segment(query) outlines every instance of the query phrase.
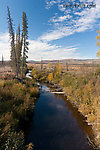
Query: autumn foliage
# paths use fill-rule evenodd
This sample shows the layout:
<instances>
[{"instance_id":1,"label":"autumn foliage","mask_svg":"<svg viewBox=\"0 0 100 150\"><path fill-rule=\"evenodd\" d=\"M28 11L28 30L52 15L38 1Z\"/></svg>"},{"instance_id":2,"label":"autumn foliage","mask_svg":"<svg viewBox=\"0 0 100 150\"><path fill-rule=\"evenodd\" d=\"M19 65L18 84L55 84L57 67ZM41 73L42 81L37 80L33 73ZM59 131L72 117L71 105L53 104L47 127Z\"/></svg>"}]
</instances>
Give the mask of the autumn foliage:
<instances>
[{"instance_id":1,"label":"autumn foliage","mask_svg":"<svg viewBox=\"0 0 100 150\"><path fill-rule=\"evenodd\" d=\"M22 83L15 80L9 79L11 80L0 80L1 81L0 84L0 149L3 150L12 150L12 149L16 150L20 149L21 150L26 149L24 146L24 132L22 129L25 122L29 121L30 116L32 113L34 109L34 104L36 100L36 98L39 92L38 89L33 81L27 80ZM28 148L29 149L30 145Z\"/></svg>"}]
</instances>

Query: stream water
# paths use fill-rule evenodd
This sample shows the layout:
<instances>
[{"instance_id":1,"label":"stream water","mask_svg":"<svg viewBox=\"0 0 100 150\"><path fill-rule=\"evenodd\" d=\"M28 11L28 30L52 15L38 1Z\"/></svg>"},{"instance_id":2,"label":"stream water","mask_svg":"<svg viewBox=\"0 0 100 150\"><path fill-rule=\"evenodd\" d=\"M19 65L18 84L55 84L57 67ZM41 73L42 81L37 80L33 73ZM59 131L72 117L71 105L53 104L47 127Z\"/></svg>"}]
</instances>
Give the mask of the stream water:
<instances>
[{"instance_id":1,"label":"stream water","mask_svg":"<svg viewBox=\"0 0 100 150\"><path fill-rule=\"evenodd\" d=\"M67 101L65 96L56 95L52 93L49 92L49 88L45 85L42 85L41 89L40 90L40 96L36 104L32 121L30 127L27 142L30 143L30 142L34 143L34 150L93 150L93 149L89 144L87 137L91 136L92 138L93 134L91 127L87 125L87 124L84 119L72 105Z\"/></svg>"}]
</instances>

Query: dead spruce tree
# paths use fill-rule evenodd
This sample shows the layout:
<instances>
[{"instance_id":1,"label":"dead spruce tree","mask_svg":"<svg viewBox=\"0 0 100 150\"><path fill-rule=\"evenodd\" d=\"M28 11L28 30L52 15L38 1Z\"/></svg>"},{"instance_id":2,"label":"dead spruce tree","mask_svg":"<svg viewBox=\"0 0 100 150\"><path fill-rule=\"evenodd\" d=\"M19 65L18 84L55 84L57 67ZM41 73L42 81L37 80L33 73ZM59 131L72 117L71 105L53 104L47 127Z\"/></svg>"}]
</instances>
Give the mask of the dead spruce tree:
<instances>
[{"instance_id":1,"label":"dead spruce tree","mask_svg":"<svg viewBox=\"0 0 100 150\"><path fill-rule=\"evenodd\" d=\"M28 52L28 48L29 42L27 41L28 39L28 24L27 17L25 12L23 12L23 27L22 31L23 41L23 50L22 63L22 68L21 79L23 79L23 73L25 72L26 66L26 59L28 58L27 54Z\"/></svg>"}]
</instances>

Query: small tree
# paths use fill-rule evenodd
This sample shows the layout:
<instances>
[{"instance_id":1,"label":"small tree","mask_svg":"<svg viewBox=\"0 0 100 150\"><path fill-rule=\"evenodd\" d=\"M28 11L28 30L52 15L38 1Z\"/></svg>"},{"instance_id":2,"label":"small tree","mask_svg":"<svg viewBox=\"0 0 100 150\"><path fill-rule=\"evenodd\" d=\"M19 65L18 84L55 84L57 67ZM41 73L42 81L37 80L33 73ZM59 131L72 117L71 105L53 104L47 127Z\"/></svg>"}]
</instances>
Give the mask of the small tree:
<instances>
[{"instance_id":1,"label":"small tree","mask_svg":"<svg viewBox=\"0 0 100 150\"><path fill-rule=\"evenodd\" d=\"M48 76L48 80L51 82L53 79L53 73L50 73Z\"/></svg>"},{"instance_id":2,"label":"small tree","mask_svg":"<svg viewBox=\"0 0 100 150\"><path fill-rule=\"evenodd\" d=\"M99 59L100 62L100 48L96 55Z\"/></svg>"},{"instance_id":3,"label":"small tree","mask_svg":"<svg viewBox=\"0 0 100 150\"><path fill-rule=\"evenodd\" d=\"M43 68L43 61L41 56L41 71Z\"/></svg>"},{"instance_id":4,"label":"small tree","mask_svg":"<svg viewBox=\"0 0 100 150\"><path fill-rule=\"evenodd\" d=\"M62 68L60 64L61 63L56 63L54 70L55 77L56 75L60 75L62 72Z\"/></svg>"},{"instance_id":5,"label":"small tree","mask_svg":"<svg viewBox=\"0 0 100 150\"><path fill-rule=\"evenodd\" d=\"M99 48L100 46L100 27L98 32L97 30L98 34L98 36L96 36L96 44ZM100 48L99 51L98 51L96 56L99 58L100 61Z\"/></svg>"},{"instance_id":6,"label":"small tree","mask_svg":"<svg viewBox=\"0 0 100 150\"><path fill-rule=\"evenodd\" d=\"M2 66L4 63L4 58L2 54Z\"/></svg>"}]
</instances>

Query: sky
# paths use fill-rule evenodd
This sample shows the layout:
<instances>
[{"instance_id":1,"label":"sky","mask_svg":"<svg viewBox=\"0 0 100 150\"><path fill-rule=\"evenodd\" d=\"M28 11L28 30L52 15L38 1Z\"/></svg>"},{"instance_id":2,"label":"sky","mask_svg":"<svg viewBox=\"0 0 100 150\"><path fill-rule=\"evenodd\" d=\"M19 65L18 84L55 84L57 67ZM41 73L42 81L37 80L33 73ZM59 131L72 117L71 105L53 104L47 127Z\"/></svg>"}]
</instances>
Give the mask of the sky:
<instances>
[{"instance_id":1,"label":"sky","mask_svg":"<svg viewBox=\"0 0 100 150\"><path fill-rule=\"evenodd\" d=\"M99 48L96 45L96 36L99 34L95 31L98 31L100 26L100 0L0 0L0 60L1 60L3 54L4 60L9 60L10 58L10 40L8 31L7 14L7 6L8 6L10 10L11 16L13 20L14 31L16 32L18 25L20 24L22 30L22 11L26 12L28 20L29 49L28 56L28 60L41 60L41 58L45 60L68 59L97 59L96 54ZM91 3L91 7L89 9L89 7ZM75 8L75 4L77 5Z\"/></svg>"}]
</instances>

